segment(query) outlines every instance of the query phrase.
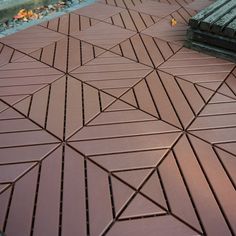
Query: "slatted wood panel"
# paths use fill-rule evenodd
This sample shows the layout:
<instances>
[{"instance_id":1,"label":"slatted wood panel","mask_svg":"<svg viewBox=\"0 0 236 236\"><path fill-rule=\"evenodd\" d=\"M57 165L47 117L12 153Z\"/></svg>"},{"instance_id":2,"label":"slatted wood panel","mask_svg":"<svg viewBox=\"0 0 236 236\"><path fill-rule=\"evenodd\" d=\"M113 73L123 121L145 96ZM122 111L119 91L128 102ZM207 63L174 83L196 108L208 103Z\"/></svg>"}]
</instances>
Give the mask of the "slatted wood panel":
<instances>
[{"instance_id":1,"label":"slatted wood panel","mask_svg":"<svg viewBox=\"0 0 236 236\"><path fill-rule=\"evenodd\" d=\"M171 235L181 236L200 235L235 235L236 148L235 114L236 104L236 79L235 64L230 62L184 48L182 43L189 17L206 5L210 1L174 0L144 1L136 0L105 0L98 3L49 21L1 40L0 47L0 229L8 236L22 235L26 236L57 235L64 236L73 235L90 236ZM177 27L171 27L170 21L174 16L177 20Z\"/></svg>"}]
</instances>

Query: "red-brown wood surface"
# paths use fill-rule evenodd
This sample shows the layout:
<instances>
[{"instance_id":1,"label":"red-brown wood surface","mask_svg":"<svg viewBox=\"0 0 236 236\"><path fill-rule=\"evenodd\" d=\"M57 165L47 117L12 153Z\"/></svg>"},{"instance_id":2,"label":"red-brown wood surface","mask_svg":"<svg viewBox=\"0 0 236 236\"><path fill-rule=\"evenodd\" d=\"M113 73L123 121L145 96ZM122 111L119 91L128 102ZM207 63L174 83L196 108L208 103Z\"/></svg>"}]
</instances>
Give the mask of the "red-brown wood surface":
<instances>
[{"instance_id":1,"label":"red-brown wood surface","mask_svg":"<svg viewBox=\"0 0 236 236\"><path fill-rule=\"evenodd\" d=\"M162 0L158 1L142 0L101 0L94 4L4 38L0 39L0 229L8 236L97 236L101 235L118 236L143 235L152 236L191 236L195 235L224 236L236 235L236 65L230 62L183 48L188 19L211 2L199 0ZM177 26L171 26L170 21L174 17L177 21Z\"/></svg>"}]
</instances>

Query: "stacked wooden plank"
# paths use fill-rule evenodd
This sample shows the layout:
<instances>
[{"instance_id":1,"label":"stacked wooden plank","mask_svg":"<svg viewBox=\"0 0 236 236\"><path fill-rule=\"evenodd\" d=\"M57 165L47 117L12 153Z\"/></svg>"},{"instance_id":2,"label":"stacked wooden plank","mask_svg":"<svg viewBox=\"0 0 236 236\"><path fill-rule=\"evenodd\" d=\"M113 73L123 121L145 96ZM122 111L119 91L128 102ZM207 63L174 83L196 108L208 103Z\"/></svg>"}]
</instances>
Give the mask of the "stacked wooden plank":
<instances>
[{"instance_id":1,"label":"stacked wooden plank","mask_svg":"<svg viewBox=\"0 0 236 236\"><path fill-rule=\"evenodd\" d=\"M212 4L208 7L201 11L196 15L190 19L189 23L190 27L187 34L187 39L186 46L195 49L211 53L211 54L226 58L231 60L236 61L236 0L217 0Z\"/></svg>"}]
</instances>

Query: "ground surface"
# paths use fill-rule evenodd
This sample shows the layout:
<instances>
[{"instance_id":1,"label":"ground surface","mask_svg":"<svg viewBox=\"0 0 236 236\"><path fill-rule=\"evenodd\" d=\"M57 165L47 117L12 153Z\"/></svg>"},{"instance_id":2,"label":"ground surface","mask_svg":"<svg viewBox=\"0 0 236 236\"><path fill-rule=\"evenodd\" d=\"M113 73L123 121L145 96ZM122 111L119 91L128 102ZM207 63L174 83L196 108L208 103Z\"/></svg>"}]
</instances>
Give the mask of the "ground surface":
<instances>
[{"instance_id":1,"label":"ground surface","mask_svg":"<svg viewBox=\"0 0 236 236\"><path fill-rule=\"evenodd\" d=\"M188 19L203 7L210 3L209 1L165 0L161 3L157 1L121 0L102 1L38 26L33 27L0 40L0 210L0 228L9 236L58 236L108 235L113 236L152 236L235 235L236 229L236 76L235 64L190 50L183 47ZM173 17L177 19L177 25L171 28L170 21Z\"/></svg>"}]
</instances>

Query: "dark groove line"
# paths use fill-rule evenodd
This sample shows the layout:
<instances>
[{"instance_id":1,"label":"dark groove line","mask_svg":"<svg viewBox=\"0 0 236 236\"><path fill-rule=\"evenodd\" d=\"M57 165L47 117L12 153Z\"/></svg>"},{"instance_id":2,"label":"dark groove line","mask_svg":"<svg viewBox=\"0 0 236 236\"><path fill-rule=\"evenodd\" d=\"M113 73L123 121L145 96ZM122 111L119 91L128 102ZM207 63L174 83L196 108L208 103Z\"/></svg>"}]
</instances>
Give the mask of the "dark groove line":
<instances>
[{"instance_id":1,"label":"dark groove line","mask_svg":"<svg viewBox=\"0 0 236 236\"><path fill-rule=\"evenodd\" d=\"M63 224L62 226L63 220L63 201L64 197L63 199L64 182L64 178L65 162L65 145L63 145L62 148L62 154L61 171L61 178L60 193L60 197L59 214L59 223L58 236L62 236L62 230Z\"/></svg>"},{"instance_id":2,"label":"dark groove line","mask_svg":"<svg viewBox=\"0 0 236 236\"><path fill-rule=\"evenodd\" d=\"M89 199L88 186L89 188L88 183L87 167L87 161L84 157L84 174L85 180L84 178L85 182L85 197L86 201L85 199L86 211L86 224L87 236L90 236L90 226L89 222L90 224L89 217Z\"/></svg>"},{"instance_id":3,"label":"dark groove line","mask_svg":"<svg viewBox=\"0 0 236 236\"><path fill-rule=\"evenodd\" d=\"M231 178L231 174L230 174L222 160L221 156L219 155L216 149L217 148L213 146L212 148L215 154L223 169L228 178L232 185L235 191L236 191L236 184L234 182L232 176Z\"/></svg>"},{"instance_id":4,"label":"dark groove line","mask_svg":"<svg viewBox=\"0 0 236 236\"><path fill-rule=\"evenodd\" d=\"M158 178L160 182L161 187L165 200L167 206L168 212L171 212L171 208L168 197L166 191L163 180L162 179L159 169L157 167L156 171Z\"/></svg>"},{"instance_id":5,"label":"dark groove line","mask_svg":"<svg viewBox=\"0 0 236 236\"><path fill-rule=\"evenodd\" d=\"M235 235L234 232L233 228L232 228L227 216L221 204L215 191L203 166L191 141L188 136L187 134L186 136L188 141L191 147L195 157L204 176L207 183L214 198L221 213L232 235Z\"/></svg>"},{"instance_id":6,"label":"dark groove line","mask_svg":"<svg viewBox=\"0 0 236 236\"><path fill-rule=\"evenodd\" d=\"M8 201L7 208L5 215L5 217L3 225L3 232L4 232L6 231L7 223L9 215L11 205L14 192L15 184L12 184L11 189L10 196Z\"/></svg>"},{"instance_id":7,"label":"dark groove line","mask_svg":"<svg viewBox=\"0 0 236 236\"><path fill-rule=\"evenodd\" d=\"M198 210L195 203L192 195L186 180L182 169L177 157L176 152L175 154L174 148L172 151L174 158L176 164L180 175L183 182L186 190L188 194L188 196L190 200L194 211L204 235L206 235L206 231L205 229L202 221Z\"/></svg>"},{"instance_id":8,"label":"dark groove line","mask_svg":"<svg viewBox=\"0 0 236 236\"><path fill-rule=\"evenodd\" d=\"M34 204L32 216L31 227L30 226L31 231L30 232L30 236L33 236L35 223L36 212L38 199L38 195L40 183L41 176L42 164L40 161L39 166L37 180L36 189L35 193Z\"/></svg>"},{"instance_id":9,"label":"dark groove line","mask_svg":"<svg viewBox=\"0 0 236 236\"><path fill-rule=\"evenodd\" d=\"M116 215L115 208L114 200L113 191L112 183L111 179L111 175L108 175L108 179L109 187L110 197L111 203L112 213L113 219L114 219Z\"/></svg>"}]
</instances>

